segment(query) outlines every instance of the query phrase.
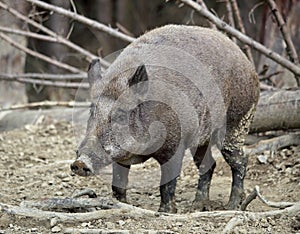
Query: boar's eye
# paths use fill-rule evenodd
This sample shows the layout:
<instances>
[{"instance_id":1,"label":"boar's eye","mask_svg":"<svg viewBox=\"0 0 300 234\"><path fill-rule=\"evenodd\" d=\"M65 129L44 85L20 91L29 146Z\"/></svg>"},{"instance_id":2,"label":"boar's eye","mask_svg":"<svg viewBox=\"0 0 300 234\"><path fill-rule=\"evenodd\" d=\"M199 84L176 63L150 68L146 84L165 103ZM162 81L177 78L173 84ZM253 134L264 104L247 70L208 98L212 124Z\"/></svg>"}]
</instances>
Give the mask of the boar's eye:
<instances>
[{"instance_id":1,"label":"boar's eye","mask_svg":"<svg viewBox=\"0 0 300 234\"><path fill-rule=\"evenodd\" d=\"M112 113L111 120L112 123L117 123L123 125L129 124L128 123L128 113L124 110L119 108L114 112Z\"/></svg>"}]
</instances>

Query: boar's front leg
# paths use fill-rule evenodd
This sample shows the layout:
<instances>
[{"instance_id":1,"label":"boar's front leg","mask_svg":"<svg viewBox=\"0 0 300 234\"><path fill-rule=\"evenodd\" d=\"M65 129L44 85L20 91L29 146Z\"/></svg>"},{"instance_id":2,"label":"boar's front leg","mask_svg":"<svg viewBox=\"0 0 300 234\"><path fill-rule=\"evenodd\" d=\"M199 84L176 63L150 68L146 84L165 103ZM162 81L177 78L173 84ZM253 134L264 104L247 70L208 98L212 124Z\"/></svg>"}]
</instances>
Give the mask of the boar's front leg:
<instances>
[{"instance_id":1,"label":"boar's front leg","mask_svg":"<svg viewBox=\"0 0 300 234\"><path fill-rule=\"evenodd\" d=\"M128 182L128 176L130 168L130 165L125 165L117 163L113 163L113 173L112 186L113 196L119 200L120 201L125 203L127 202L126 193L126 189Z\"/></svg>"},{"instance_id":2,"label":"boar's front leg","mask_svg":"<svg viewBox=\"0 0 300 234\"><path fill-rule=\"evenodd\" d=\"M161 172L160 191L161 201L159 209L158 212L176 213L177 211L175 200L175 192L177 180L177 178L180 174L182 165L182 160L184 155L185 149L182 147L178 147L178 149L176 153L169 160L165 161L164 158L166 158L161 156L155 159L160 163L161 167Z\"/></svg>"}]
</instances>

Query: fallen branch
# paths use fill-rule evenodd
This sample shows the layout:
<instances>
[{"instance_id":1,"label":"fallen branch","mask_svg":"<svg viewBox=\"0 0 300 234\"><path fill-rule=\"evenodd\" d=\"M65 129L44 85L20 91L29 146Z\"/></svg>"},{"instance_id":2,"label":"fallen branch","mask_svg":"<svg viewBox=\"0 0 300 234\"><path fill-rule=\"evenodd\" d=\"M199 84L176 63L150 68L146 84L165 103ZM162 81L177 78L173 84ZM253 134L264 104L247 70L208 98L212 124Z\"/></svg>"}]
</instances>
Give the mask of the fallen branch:
<instances>
[{"instance_id":1,"label":"fallen branch","mask_svg":"<svg viewBox=\"0 0 300 234\"><path fill-rule=\"evenodd\" d=\"M298 204L299 206L300 202L297 203L293 202L275 202L269 201L261 195L260 191L259 190L259 186L255 186L255 187L251 194L247 197L243 203L242 202L241 209L242 211L246 210L247 207L250 203L253 200L257 197L266 205L270 207L275 208L283 209L294 206Z\"/></svg>"},{"instance_id":2,"label":"fallen branch","mask_svg":"<svg viewBox=\"0 0 300 234\"><path fill-rule=\"evenodd\" d=\"M66 107L89 107L91 103L87 102L73 102L75 101L66 102L60 101L62 102L56 101L44 101L42 102L37 102L25 104L15 105L11 106L7 108L0 108L0 112L3 111L13 110L30 108L45 107L61 106Z\"/></svg>"},{"instance_id":3,"label":"fallen branch","mask_svg":"<svg viewBox=\"0 0 300 234\"><path fill-rule=\"evenodd\" d=\"M261 153L265 151L275 151L282 148L293 145L299 145L300 143L300 133L295 133L297 134L282 135L284 136L275 137L271 139L266 140L262 140L255 144L250 146L244 147L244 150L245 154L250 155L257 154Z\"/></svg>"},{"instance_id":4,"label":"fallen branch","mask_svg":"<svg viewBox=\"0 0 300 234\"><path fill-rule=\"evenodd\" d=\"M60 62L47 56L32 50L26 47L15 41L9 37L4 34L0 32L0 38L1 38L16 48L28 54L45 61L56 66L64 69L74 73L82 73L83 71L76 68L67 64Z\"/></svg>"},{"instance_id":5,"label":"fallen branch","mask_svg":"<svg viewBox=\"0 0 300 234\"><path fill-rule=\"evenodd\" d=\"M70 234L75 234L73 233L82 234L94 234L98 233L105 234L126 234L133 233L132 230L116 229L109 230L105 229L85 229L69 228L65 228L64 230L63 228L63 233ZM172 234L175 232L168 230L158 230L140 229L136 229L135 228L134 233L138 233L165 234Z\"/></svg>"},{"instance_id":6,"label":"fallen branch","mask_svg":"<svg viewBox=\"0 0 300 234\"><path fill-rule=\"evenodd\" d=\"M234 15L237 21L237 27L241 33L246 34L245 28L242 21L240 13L237 2L236 0L230 0L230 1ZM254 62L250 47L246 44L244 47L245 53L253 65L254 63Z\"/></svg>"},{"instance_id":7,"label":"fallen branch","mask_svg":"<svg viewBox=\"0 0 300 234\"><path fill-rule=\"evenodd\" d=\"M237 216L239 215L247 217L252 220L258 219L263 217L267 217L274 216L278 217L282 215L289 216L294 216L300 212L300 201L291 206L284 209L262 212L229 211L219 211L201 212L197 212L185 214L170 214L160 213L149 210L144 209L126 204L118 202L116 205L120 205L121 208L116 209L102 210L95 211L83 213L66 213L60 212L44 211L37 209L16 206L0 203L0 207L1 211L10 214L29 217L34 218L41 220L50 220L56 218L58 222L72 223L92 221L92 220L103 219L107 218L109 216L118 216L134 218L157 218L161 220L176 221L186 221L187 219L208 218L223 218Z\"/></svg>"},{"instance_id":8,"label":"fallen branch","mask_svg":"<svg viewBox=\"0 0 300 234\"><path fill-rule=\"evenodd\" d=\"M38 0L28 0L26 1L30 2L35 5L48 10L52 11L70 18L86 25L93 28L104 32L110 35L123 40L127 42L131 42L135 40L135 38L127 35L107 26L96 21L90 19L83 16L64 9L60 7L54 6Z\"/></svg>"},{"instance_id":9,"label":"fallen branch","mask_svg":"<svg viewBox=\"0 0 300 234\"><path fill-rule=\"evenodd\" d=\"M108 209L117 208L112 202L109 198L67 198L63 199L57 198L51 198L46 200L38 201L23 201L20 205L21 207L28 208L34 208L44 210L61 210L86 209L93 208Z\"/></svg>"},{"instance_id":10,"label":"fallen branch","mask_svg":"<svg viewBox=\"0 0 300 234\"><path fill-rule=\"evenodd\" d=\"M186 4L194 9L203 16L212 22L221 30L226 32L235 37L240 41L248 45L276 62L289 70L296 75L300 75L300 67L286 59L280 55L271 50L267 48L263 45L244 34L240 32L223 21L214 15L210 12L206 10L201 6L195 2L191 0L180 0L181 2Z\"/></svg>"}]
</instances>

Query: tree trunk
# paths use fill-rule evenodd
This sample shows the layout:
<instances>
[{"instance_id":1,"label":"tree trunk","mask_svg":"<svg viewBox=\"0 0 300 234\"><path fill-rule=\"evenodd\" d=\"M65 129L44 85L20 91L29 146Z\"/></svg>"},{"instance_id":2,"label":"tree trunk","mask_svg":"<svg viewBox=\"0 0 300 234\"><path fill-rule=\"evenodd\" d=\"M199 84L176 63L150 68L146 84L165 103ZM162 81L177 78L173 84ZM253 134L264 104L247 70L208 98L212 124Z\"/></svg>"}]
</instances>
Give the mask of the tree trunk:
<instances>
[{"instance_id":1,"label":"tree trunk","mask_svg":"<svg viewBox=\"0 0 300 234\"><path fill-rule=\"evenodd\" d=\"M22 52L20 50L16 49L3 40L0 40L0 72L5 73L24 73L26 55ZM19 103L23 103L27 102L27 98L26 94L25 85L20 83L14 82L0 81L0 107L8 106ZM26 30L27 25L23 22L10 15L7 11L0 9L0 25L2 26ZM14 9L15 9L26 15L28 14L29 10L29 6L26 1L10 0L4 0L5 3ZM27 46L27 41L26 37L22 36L14 35L9 35L12 39L16 41L23 46Z\"/></svg>"},{"instance_id":2,"label":"tree trunk","mask_svg":"<svg viewBox=\"0 0 300 234\"><path fill-rule=\"evenodd\" d=\"M251 126L251 132L263 132L267 131L276 130L295 129L300 128L300 90L291 91L282 90L277 91L269 92L263 92L260 97L259 101L252 125Z\"/></svg>"}]
</instances>

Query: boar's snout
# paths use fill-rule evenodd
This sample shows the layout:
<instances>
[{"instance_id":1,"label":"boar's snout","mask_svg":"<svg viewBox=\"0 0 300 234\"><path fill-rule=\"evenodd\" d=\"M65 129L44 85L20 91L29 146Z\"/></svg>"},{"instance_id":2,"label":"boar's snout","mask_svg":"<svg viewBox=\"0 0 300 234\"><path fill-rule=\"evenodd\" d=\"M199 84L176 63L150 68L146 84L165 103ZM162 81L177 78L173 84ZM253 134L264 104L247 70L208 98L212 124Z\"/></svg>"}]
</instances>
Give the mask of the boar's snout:
<instances>
[{"instance_id":1,"label":"boar's snout","mask_svg":"<svg viewBox=\"0 0 300 234\"><path fill-rule=\"evenodd\" d=\"M92 174L92 170L82 161L81 160L77 160L71 164L70 167L72 171L78 175L83 176L88 176Z\"/></svg>"}]
</instances>

